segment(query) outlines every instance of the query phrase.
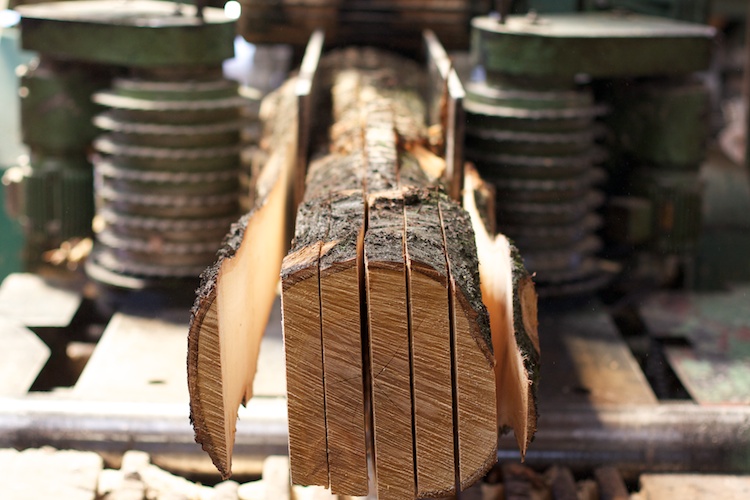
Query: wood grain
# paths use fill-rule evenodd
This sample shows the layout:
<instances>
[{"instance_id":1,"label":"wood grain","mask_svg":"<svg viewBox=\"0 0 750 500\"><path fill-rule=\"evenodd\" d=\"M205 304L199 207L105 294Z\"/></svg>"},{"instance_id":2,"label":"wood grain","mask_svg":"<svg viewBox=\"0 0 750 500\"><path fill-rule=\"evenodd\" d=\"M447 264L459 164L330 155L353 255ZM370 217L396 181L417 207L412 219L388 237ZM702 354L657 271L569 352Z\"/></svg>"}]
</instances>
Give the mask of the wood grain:
<instances>
[{"instance_id":1,"label":"wood grain","mask_svg":"<svg viewBox=\"0 0 750 500\"><path fill-rule=\"evenodd\" d=\"M332 492L361 496L366 496L368 492L366 418L362 344L360 280L364 271L361 251L363 242L365 209L362 191L357 191L349 195L333 195L330 202L331 210L328 238L331 247L320 256L320 278L323 354L325 377L325 396L327 417L328 457L330 476L330 487Z\"/></svg>"},{"instance_id":2,"label":"wood grain","mask_svg":"<svg viewBox=\"0 0 750 500\"><path fill-rule=\"evenodd\" d=\"M293 483L329 487L329 478L324 381L319 279L319 261L322 245L328 229L328 206L321 207L314 201L299 205L296 233L293 249L283 262L281 275L282 281L282 316L286 362L288 419L291 478Z\"/></svg>"},{"instance_id":3,"label":"wood grain","mask_svg":"<svg viewBox=\"0 0 750 500\"><path fill-rule=\"evenodd\" d=\"M451 341L448 276L436 193L426 189L405 195L405 230L407 265L409 280L409 300L414 396L414 424L417 480L417 497L447 496L455 492L454 435L451 356Z\"/></svg>"},{"instance_id":4,"label":"wood grain","mask_svg":"<svg viewBox=\"0 0 750 500\"><path fill-rule=\"evenodd\" d=\"M396 192L391 196L372 196L368 201L368 230L365 236L364 251L367 291L372 389L373 428L377 475L377 497L384 500L411 498L415 496L412 432L412 403L409 326L407 313L406 268L403 251L403 201Z\"/></svg>"},{"instance_id":5,"label":"wood grain","mask_svg":"<svg viewBox=\"0 0 750 500\"><path fill-rule=\"evenodd\" d=\"M484 475L496 461L497 439L497 420L493 354L488 314L481 300L479 284L477 256L473 230L468 213L444 197L438 202L450 277L451 306L453 338L456 421L455 426L458 443L458 454L459 480L461 489L468 487Z\"/></svg>"}]
</instances>

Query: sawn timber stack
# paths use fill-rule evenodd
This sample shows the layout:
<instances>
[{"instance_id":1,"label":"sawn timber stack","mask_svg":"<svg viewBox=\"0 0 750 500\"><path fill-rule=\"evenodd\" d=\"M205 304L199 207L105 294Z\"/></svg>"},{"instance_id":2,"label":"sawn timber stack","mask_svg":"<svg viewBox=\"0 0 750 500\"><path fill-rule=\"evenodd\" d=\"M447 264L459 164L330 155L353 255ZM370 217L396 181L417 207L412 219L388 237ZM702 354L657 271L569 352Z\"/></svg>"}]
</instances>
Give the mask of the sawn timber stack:
<instances>
[{"instance_id":1,"label":"sawn timber stack","mask_svg":"<svg viewBox=\"0 0 750 500\"><path fill-rule=\"evenodd\" d=\"M518 352L517 360L529 360L525 387L516 388L514 394L531 394L531 400L515 397L505 405L526 404L521 413L528 418L497 420L504 395L498 391L493 343L501 342L505 354L510 347L519 350L517 325L535 330L536 295L524 294L523 300L534 303L518 310L534 317L500 325L498 333L490 330L491 319L481 297L478 255L472 217L446 195L440 180L420 164L440 160L430 152L422 98L423 72L415 63L370 48L332 52L321 61L322 97L317 122L330 123L328 136L312 143L315 152L307 170L304 198L297 209L293 243L280 268L287 373L289 448L292 483L327 486L336 494L363 496L376 490L379 498L443 497L476 483L496 460L498 426L514 428L523 454L532 435L537 413L524 410L533 405L532 381L539 353ZM191 323L189 364L191 407L197 438L225 477L231 470L231 443L238 404L250 397L257 350L256 327L241 326L253 323L265 325L268 316L245 314L243 321L240 300L251 300L250 289L271 285L259 282L251 266L266 270L277 263L271 257L247 264L242 287L222 273L245 247L264 248L261 233L255 242L246 236L234 256L221 260L206 273ZM266 123L267 161L263 169L266 179L289 183L284 162L270 162L294 141L288 129L290 108L282 109L284 88L274 98L277 119ZM238 293L236 307L222 309L222 297ZM504 259L500 271L507 277L519 271ZM249 228L257 216L252 213L240 222ZM258 197L260 207L268 206L268 195ZM283 214L278 215L277 227L284 227ZM503 308L513 308L513 299L502 303Z\"/></svg>"}]
</instances>

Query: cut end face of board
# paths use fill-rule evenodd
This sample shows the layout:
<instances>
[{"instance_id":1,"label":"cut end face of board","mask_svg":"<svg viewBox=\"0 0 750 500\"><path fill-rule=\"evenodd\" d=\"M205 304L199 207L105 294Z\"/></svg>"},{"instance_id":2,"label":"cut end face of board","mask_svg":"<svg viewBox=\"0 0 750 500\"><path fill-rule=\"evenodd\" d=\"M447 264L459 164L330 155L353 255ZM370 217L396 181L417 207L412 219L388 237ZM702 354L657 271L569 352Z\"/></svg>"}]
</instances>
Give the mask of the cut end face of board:
<instances>
[{"instance_id":1,"label":"cut end face of board","mask_svg":"<svg viewBox=\"0 0 750 500\"><path fill-rule=\"evenodd\" d=\"M482 298L489 312L494 353L496 359L495 374L498 406L497 411L499 428L512 428L523 458L536 430L537 419L536 394L539 377L540 349L538 334L537 307L537 297L532 279L524 267L519 253L504 235L491 237L486 230L474 198L474 191L481 188L482 182L476 170L467 167L465 181L464 206L470 215L476 236L482 294Z\"/></svg>"},{"instance_id":2,"label":"cut end face of board","mask_svg":"<svg viewBox=\"0 0 750 500\"><path fill-rule=\"evenodd\" d=\"M231 445L225 428L226 417L222 404L216 404L223 400L223 387L220 368L216 368L214 360L220 359L220 352L217 315L215 305L215 293L211 293L200 303L191 320L191 324L197 325L195 329L191 328L188 339L188 375L191 398L190 413L190 420L195 432L195 439L209 455L223 479L231 476Z\"/></svg>"},{"instance_id":3,"label":"cut end face of board","mask_svg":"<svg viewBox=\"0 0 750 500\"><path fill-rule=\"evenodd\" d=\"M204 271L192 311L189 329L187 362L191 417L197 441L209 455L224 479L230 476L238 408L252 397L252 390L261 340L276 296L276 291L282 260L286 251L287 201L289 197L292 160L291 147L277 144L276 151L269 156L259 177L255 209L233 224L218 253L216 262ZM287 117L294 114L290 109L297 109L292 85L287 84L271 99ZM275 138L284 143L296 140L292 129L288 135Z\"/></svg>"}]
</instances>

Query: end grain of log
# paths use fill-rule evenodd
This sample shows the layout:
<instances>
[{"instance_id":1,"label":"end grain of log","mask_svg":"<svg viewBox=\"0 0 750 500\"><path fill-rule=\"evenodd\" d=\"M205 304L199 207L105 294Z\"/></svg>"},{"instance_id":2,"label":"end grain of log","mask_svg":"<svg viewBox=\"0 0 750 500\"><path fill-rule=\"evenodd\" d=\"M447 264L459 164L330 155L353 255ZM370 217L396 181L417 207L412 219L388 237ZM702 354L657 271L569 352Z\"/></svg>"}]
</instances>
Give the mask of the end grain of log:
<instances>
[{"instance_id":1,"label":"end grain of log","mask_svg":"<svg viewBox=\"0 0 750 500\"><path fill-rule=\"evenodd\" d=\"M364 264L362 259L365 225L365 205L362 191L355 191L348 194L333 194L330 199L329 226L327 240L330 244L320 258L320 280L323 352L330 488L333 493L344 493L366 497L368 490L367 451L365 404L365 380L369 381L369 377L364 377L361 323L364 290L360 290L360 285L364 279Z\"/></svg>"},{"instance_id":2,"label":"end grain of log","mask_svg":"<svg viewBox=\"0 0 750 500\"><path fill-rule=\"evenodd\" d=\"M479 276L476 245L469 215L442 193L439 207L450 277L452 326L453 332L453 359L455 394L455 422L458 452L459 482L462 490L474 483L486 473L496 461L497 433L496 398L494 372L495 363L493 355L488 313L483 303L479 283Z\"/></svg>"},{"instance_id":3,"label":"end grain of log","mask_svg":"<svg viewBox=\"0 0 750 500\"><path fill-rule=\"evenodd\" d=\"M404 208L406 253L407 259L410 330L413 373L415 450L418 497L444 497L455 493L455 474L452 372L451 363L451 329L449 309L449 286L438 204L438 194L428 189L416 190L406 192Z\"/></svg>"},{"instance_id":4,"label":"end grain of log","mask_svg":"<svg viewBox=\"0 0 750 500\"><path fill-rule=\"evenodd\" d=\"M286 361L287 397L291 478L293 483L329 487L324 380L323 355L321 324L319 274L319 259L327 232L330 207L327 203L321 206L319 199L302 203L298 210L296 232L292 250L283 262L281 271L282 287L282 320Z\"/></svg>"},{"instance_id":5,"label":"end grain of log","mask_svg":"<svg viewBox=\"0 0 750 500\"><path fill-rule=\"evenodd\" d=\"M406 273L403 238L403 200L397 191L388 195L371 196L368 202L368 226L364 246L368 308L372 394L373 426L375 449L378 497L384 500L411 498L415 497L415 484L413 454L410 346L407 310Z\"/></svg>"}]
</instances>

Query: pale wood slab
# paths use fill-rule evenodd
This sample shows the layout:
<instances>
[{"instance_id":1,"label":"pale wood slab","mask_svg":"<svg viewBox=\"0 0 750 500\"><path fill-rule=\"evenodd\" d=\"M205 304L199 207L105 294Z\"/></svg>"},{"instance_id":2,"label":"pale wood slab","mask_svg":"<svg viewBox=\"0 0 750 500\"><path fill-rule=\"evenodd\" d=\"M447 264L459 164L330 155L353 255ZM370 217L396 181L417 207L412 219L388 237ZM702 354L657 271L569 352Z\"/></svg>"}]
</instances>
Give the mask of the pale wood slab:
<instances>
[{"instance_id":1,"label":"pale wood slab","mask_svg":"<svg viewBox=\"0 0 750 500\"><path fill-rule=\"evenodd\" d=\"M677 474L645 474L640 477L640 496L643 500L676 499L707 500L711 499L734 500L742 500L750 498L750 477L745 476L725 475Z\"/></svg>"},{"instance_id":2,"label":"pale wood slab","mask_svg":"<svg viewBox=\"0 0 750 500\"><path fill-rule=\"evenodd\" d=\"M541 369L541 378L547 382L540 384L539 400L542 410L565 404L591 404L596 405L619 404L628 405L657 404L657 399L637 362L602 305L596 301L591 302L574 310L542 310L539 317L540 342L545 350L557 353L555 363L543 363Z\"/></svg>"},{"instance_id":3,"label":"pale wood slab","mask_svg":"<svg viewBox=\"0 0 750 500\"><path fill-rule=\"evenodd\" d=\"M157 315L148 317L117 313L112 317L95 350L73 389L73 394L76 398L100 401L175 402L188 402L188 395L185 372L187 319L185 311L160 311Z\"/></svg>"},{"instance_id":4,"label":"pale wood slab","mask_svg":"<svg viewBox=\"0 0 750 500\"><path fill-rule=\"evenodd\" d=\"M103 468L103 460L99 455L90 452L68 451L58 451L51 448L25 450L21 452L11 449L0 450L0 498L19 500L34 500L42 498L53 498L63 500L94 500L96 496L98 478Z\"/></svg>"},{"instance_id":5,"label":"pale wood slab","mask_svg":"<svg viewBox=\"0 0 750 500\"><path fill-rule=\"evenodd\" d=\"M43 327L60 328L68 326L81 304L81 297L79 293L57 286L38 275L22 273L8 275L0 287L0 317L15 321L27 327ZM28 299L33 296L33 300Z\"/></svg>"}]
</instances>

